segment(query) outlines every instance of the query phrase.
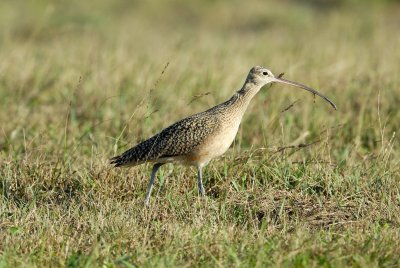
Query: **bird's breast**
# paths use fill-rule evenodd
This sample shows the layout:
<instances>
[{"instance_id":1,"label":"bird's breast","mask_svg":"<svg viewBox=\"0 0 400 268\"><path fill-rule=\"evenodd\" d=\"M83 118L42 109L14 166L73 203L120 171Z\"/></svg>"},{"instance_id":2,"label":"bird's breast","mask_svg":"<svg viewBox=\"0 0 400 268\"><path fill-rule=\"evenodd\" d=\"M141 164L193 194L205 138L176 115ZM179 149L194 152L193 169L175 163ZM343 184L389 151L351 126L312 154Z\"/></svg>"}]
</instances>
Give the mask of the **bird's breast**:
<instances>
[{"instance_id":1,"label":"bird's breast","mask_svg":"<svg viewBox=\"0 0 400 268\"><path fill-rule=\"evenodd\" d=\"M227 120L222 122L220 128L208 137L202 145L198 149L196 153L196 157L201 158L199 162L203 162L206 163L212 159L221 155L227 151L233 142L238 131L241 119L239 118L235 120Z\"/></svg>"}]
</instances>

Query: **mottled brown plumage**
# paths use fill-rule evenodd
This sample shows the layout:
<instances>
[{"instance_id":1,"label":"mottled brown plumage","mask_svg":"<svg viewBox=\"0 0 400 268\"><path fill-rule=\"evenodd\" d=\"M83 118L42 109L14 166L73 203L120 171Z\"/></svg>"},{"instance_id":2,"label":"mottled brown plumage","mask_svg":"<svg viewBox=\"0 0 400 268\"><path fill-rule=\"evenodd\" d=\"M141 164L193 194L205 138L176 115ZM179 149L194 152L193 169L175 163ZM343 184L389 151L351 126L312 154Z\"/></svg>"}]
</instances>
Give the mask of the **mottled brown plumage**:
<instances>
[{"instance_id":1,"label":"mottled brown plumage","mask_svg":"<svg viewBox=\"0 0 400 268\"><path fill-rule=\"evenodd\" d=\"M199 149L206 139L224 130L222 127L228 123L228 128L232 120L233 115L241 112L241 106L246 105L243 99L245 95L236 93L231 99L208 110L188 117L181 120L164 129L159 133L133 147L122 154L111 159L111 163L117 166L131 166L140 164L146 162L185 162L178 158L192 153Z\"/></svg>"},{"instance_id":2,"label":"mottled brown plumage","mask_svg":"<svg viewBox=\"0 0 400 268\"><path fill-rule=\"evenodd\" d=\"M325 99L336 109L336 106L328 99L313 89L300 84L276 77L268 70L260 66L256 66L251 69L242 88L233 95L229 100L201 113L196 114L178 121L147 140L140 143L122 154L111 159L111 163L117 167L124 166L133 166L147 162L151 162L155 163L152 172L149 185L146 196L145 204L148 204L151 191L154 181L155 175L160 166L166 163L179 163L198 167L198 182L199 192L204 196L204 188L202 182L202 168L212 159L221 155L227 150L234 140L244 113L254 95L265 85L269 83L276 82L284 83L303 88Z\"/></svg>"},{"instance_id":3,"label":"mottled brown plumage","mask_svg":"<svg viewBox=\"0 0 400 268\"><path fill-rule=\"evenodd\" d=\"M195 150L206 138L214 133L218 128L220 124L219 117L211 116L211 112L207 111L183 119L166 128L159 133L133 147L119 156L112 158L111 163L117 167L127 165L136 165L145 162L151 162L168 158L183 156Z\"/></svg>"}]
</instances>

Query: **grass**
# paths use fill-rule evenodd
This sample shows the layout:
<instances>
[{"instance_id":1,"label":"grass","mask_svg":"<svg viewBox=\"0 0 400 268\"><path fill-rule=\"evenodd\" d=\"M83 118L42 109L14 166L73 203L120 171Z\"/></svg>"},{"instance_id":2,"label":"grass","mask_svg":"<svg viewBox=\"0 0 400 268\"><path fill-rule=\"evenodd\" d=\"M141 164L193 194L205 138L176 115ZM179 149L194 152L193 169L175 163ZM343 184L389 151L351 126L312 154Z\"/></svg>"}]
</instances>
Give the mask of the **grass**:
<instances>
[{"instance_id":1,"label":"grass","mask_svg":"<svg viewBox=\"0 0 400 268\"><path fill-rule=\"evenodd\" d=\"M143 267L194 266L263 267L267 266L288 267L394 267L399 266L400 244L400 153L397 133L400 126L399 87L400 39L398 33L400 5L394 1L372 1L359 6L356 1L319 1L305 2L283 1L202 1L190 3L176 0L167 2L98 1L95 8L83 1L62 2L40 1L29 3L18 1L1 1L0 6L0 221L0 267ZM206 109L230 97L242 84L249 69L255 65L264 65L276 73L285 72L285 77L318 88L338 104L336 113L325 103L302 91L279 85L263 90L256 96L248 110L233 146L223 157L210 163L205 172L206 200L197 196L196 171L190 168L168 165L161 168L149 209L143 209L142 204L151 166L145 165L129 169L111 169L108 159L183 117Z\"/></svg>"}]
</instances>

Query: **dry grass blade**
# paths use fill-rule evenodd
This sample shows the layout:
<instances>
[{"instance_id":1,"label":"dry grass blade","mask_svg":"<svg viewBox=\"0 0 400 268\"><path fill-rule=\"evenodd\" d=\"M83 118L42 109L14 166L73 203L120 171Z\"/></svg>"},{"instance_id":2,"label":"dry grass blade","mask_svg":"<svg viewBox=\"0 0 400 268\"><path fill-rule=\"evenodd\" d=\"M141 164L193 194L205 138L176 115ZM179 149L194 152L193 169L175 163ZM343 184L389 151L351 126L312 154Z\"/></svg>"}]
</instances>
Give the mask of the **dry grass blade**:
<instances>
[{"instance_id":1,"label":"dry grass blade","mask_svg":"<svg viewBox=\"0 0 400 268\"><path fill-rule=\"evenodd\" d=\"M96 1L96 9L84 1L44 1L0 1L0 267L367 267L400 267L400 151L398 147L400 79L398 73L400 39L396 37L400 23L397 1L383 1L378 4L358 4L354 1L278 1L184 1ZM283 67L289 77L321 89L342 107L334 113L323 105L313 105L297 100L305 92L263 88L254 99L245 116L234 144L224 157L210 163L204 171L205 200L198 197L195 169L165 165L155 182L155 197L149 210L143 210L143 200L149 180L149 165L118 171L109 167L107 159L120 150L121 142L130 144L156 133L170 123L207 108L210 95L215 103L225 100L241 87L244 74L252 65L264 65L274 71Z\"/></svg>"}]
</instances>

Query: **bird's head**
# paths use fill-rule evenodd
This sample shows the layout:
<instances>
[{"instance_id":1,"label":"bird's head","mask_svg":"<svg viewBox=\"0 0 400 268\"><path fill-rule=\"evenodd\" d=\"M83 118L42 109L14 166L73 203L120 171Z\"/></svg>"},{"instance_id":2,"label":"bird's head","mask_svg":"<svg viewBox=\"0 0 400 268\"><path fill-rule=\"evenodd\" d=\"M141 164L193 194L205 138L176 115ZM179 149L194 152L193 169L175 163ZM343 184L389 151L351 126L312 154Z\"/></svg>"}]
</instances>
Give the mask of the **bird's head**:
<instances>
[{"instance_id":1,"label":"bird's head","mask_svg":"<svg viewBox=\"0 0 400 268\"><path fill-rule=\"evenodd\" d=\"M247 77L246 82L247 83L251 83L256 85L260 87L260 88L268 84L273 83L281 83L286 84L304 89L311 92L315 95L317 95L322 98L326 101L336 110L337 108L335 104L329 99L314 89L311 88L302 84L284 79L280 76L276 77L271 71L263 67L259 66L254 66L250 71Z\"/></svg>"},{"instance_id":2,"label":"bird's head","mask_svg":"<svg viewBox=\"0 0 400 268\"><path fill-rule=\"evenodd\" d=\"M254 66L250 71L247 78L247 82L250 82L257 85L261 86L261 87L270 83L274 82L275 77L271 71L263 67L259 66Z\"/></svg>"}]
</instances>

